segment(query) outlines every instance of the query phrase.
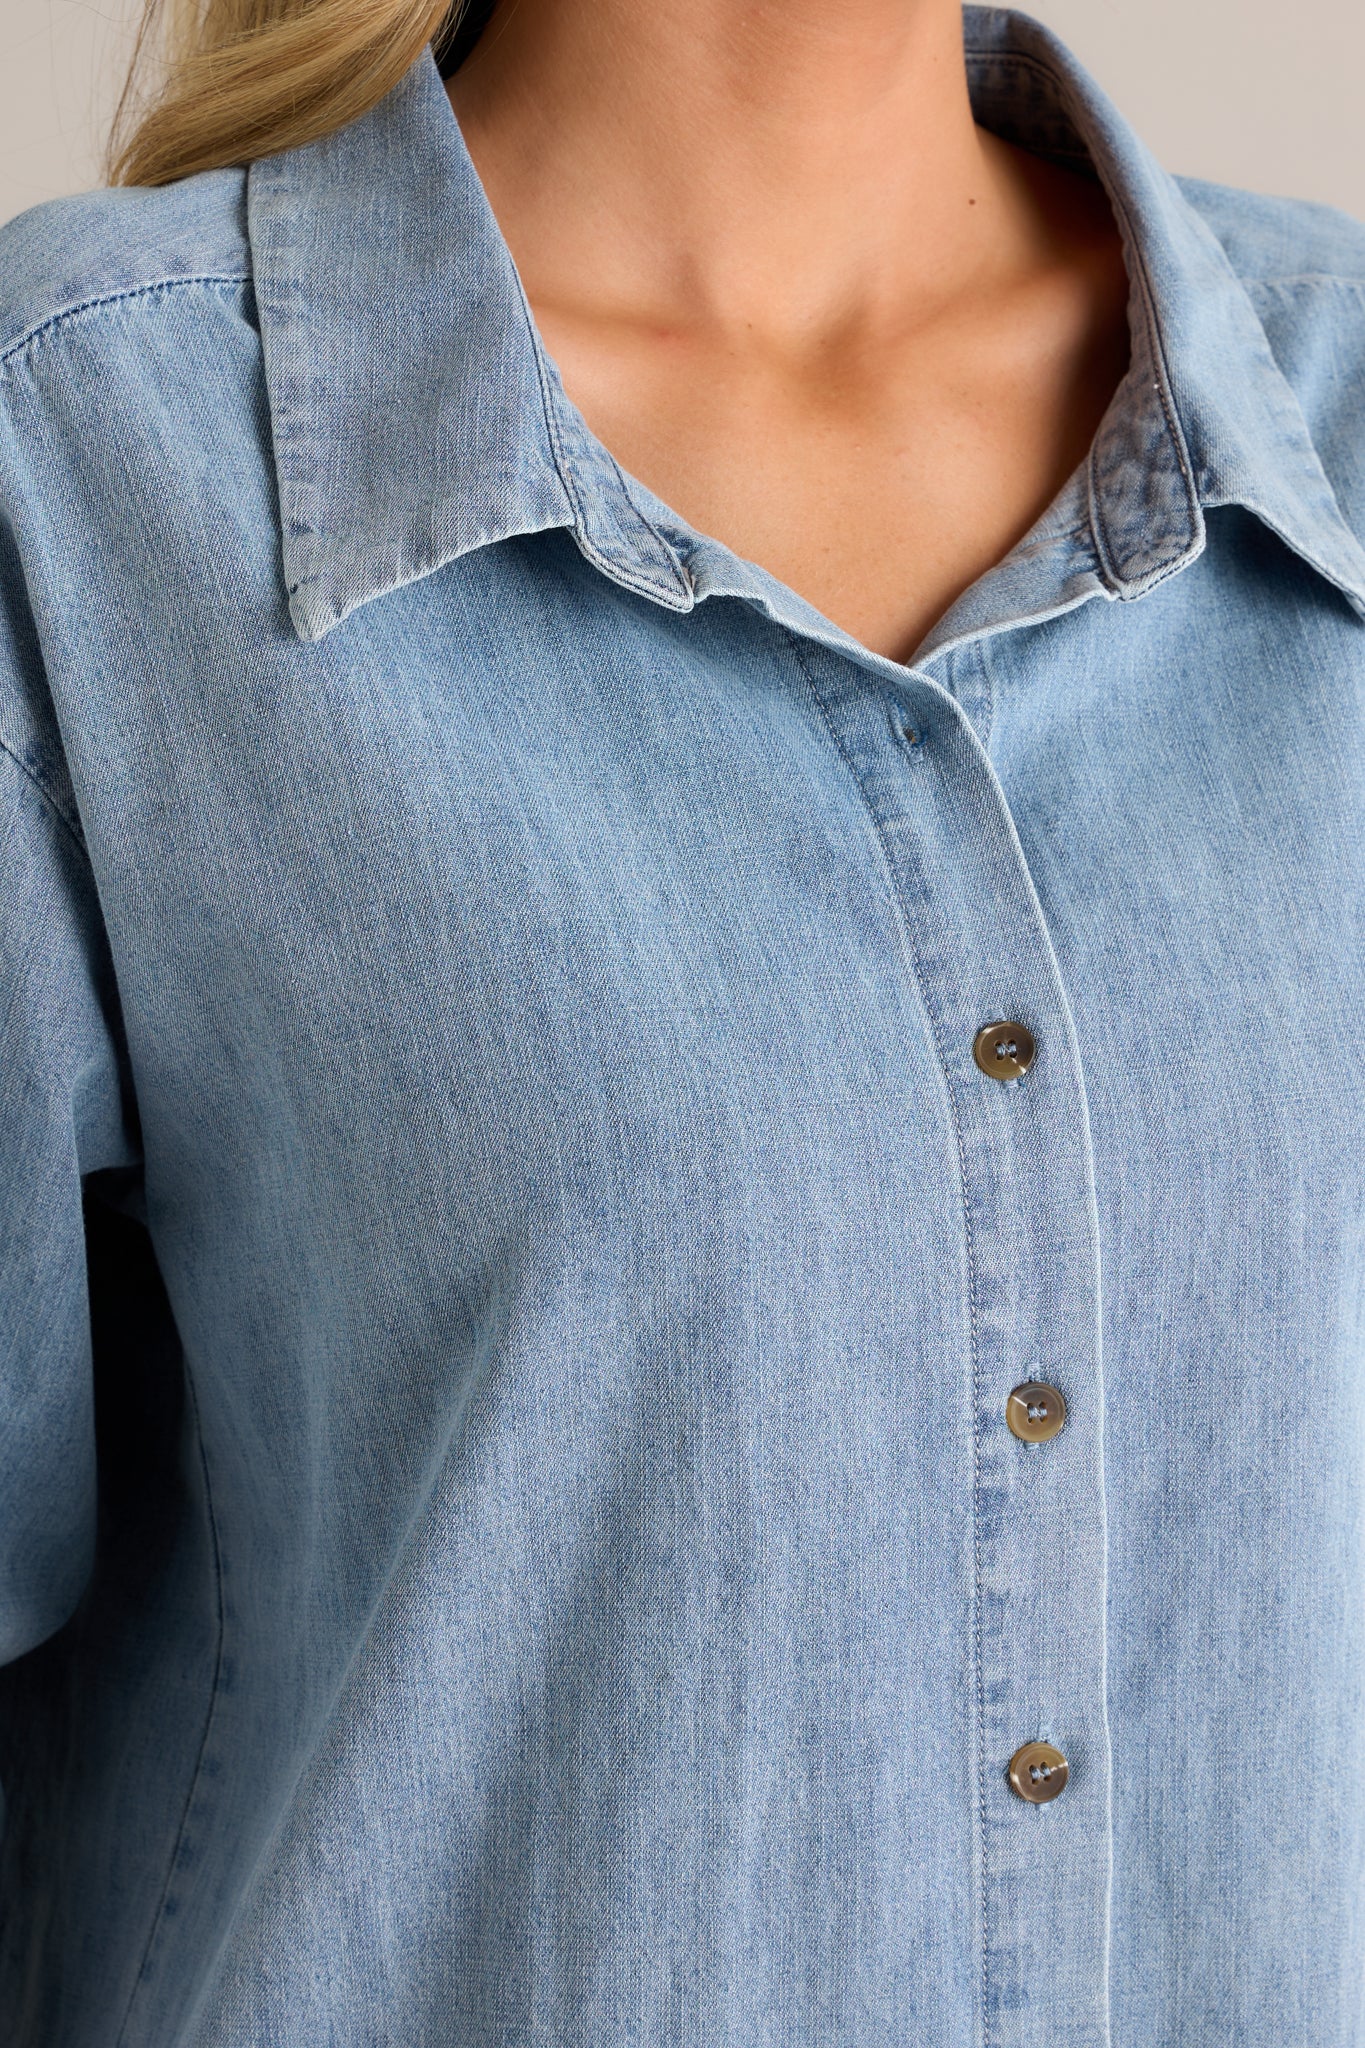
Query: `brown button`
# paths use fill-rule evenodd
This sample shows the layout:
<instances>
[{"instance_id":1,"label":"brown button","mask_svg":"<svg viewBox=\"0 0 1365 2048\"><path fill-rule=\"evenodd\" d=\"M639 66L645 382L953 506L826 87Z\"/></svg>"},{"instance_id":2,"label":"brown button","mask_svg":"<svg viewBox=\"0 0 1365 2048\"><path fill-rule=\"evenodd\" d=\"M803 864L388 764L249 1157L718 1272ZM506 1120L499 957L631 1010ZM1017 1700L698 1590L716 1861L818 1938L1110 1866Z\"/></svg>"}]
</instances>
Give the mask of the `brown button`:
<instances>
[{"instance_id":1,"label":"brown button","mask_svg":"<svg viewBox=\"0 0 1365 2048\"><path fill-rule=\"evenodd\" d=\"M1051 1744L1040 1741L1031 1741L1018 1749L1010 1759L1008 1772L1010 1784L1017 1795L1029 1803L1045 1803L1059 1796L1068 1781L1069 1767L1063 1754Z\"/></svg>"},{"instance_id":2,"label":"brown button","mask_svg":"<svg viewBox=\"0 0 1365 2048\"><path fill-rule=\"evenodd\" d=\"M1029 1381L1016 1386L1010 1393L1007 1400L1006 1417L1010 1430L1020 1440L1031 1443L1043 1443L1058 1435L1066 1420L1067 1410L1065 1399L1059 1389L1047 1383Z\"/></svg>"},{"instance_id":3,"label":"brown button","mask_svg":"<svg viewBox=\"0 0 1365 2048\"><path fill-rule=\"evenodd\" d=\"M1035 1040L1028 1027L1016 1020L1001 1020L984 1025L976 1034L972 1049L975 1062L984 1073L1002 1081L1019 1078L1028 1072L1035 1055Z\"/></svg>"}]
</instances>

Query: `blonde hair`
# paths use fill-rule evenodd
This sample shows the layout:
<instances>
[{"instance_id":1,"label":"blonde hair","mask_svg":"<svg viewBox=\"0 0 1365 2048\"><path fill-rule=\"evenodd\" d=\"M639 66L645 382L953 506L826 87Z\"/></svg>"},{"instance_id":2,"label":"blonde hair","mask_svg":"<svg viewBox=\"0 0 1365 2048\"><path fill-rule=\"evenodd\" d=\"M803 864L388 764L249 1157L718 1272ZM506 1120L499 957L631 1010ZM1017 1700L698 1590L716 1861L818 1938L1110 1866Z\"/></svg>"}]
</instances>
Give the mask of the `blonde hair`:
<instances>
[{"instance_id":1,"label":"blonde hair","mask_svg":"<svg viewBox=\"0 0 1365 2048\"><path fill-rule=\"evenodd\" d=\"M198 171L239 165L328 134L368 111L402 78L429 42L447 51L467 11L486 16L490 8L460 0L148 0L109 140L105 175L115 185L163 185ZM159 45L158 86L144 99L141 79Z\"/></svg>"}]
</instances>

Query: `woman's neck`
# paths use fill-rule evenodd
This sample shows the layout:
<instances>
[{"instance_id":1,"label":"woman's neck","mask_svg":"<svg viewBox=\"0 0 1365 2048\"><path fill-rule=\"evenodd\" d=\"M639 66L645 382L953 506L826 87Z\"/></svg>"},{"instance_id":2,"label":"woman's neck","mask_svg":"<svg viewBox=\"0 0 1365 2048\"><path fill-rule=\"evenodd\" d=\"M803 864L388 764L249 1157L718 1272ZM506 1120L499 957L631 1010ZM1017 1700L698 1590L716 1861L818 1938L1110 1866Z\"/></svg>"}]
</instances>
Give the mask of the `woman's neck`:
<instances>
[{"instance_id":1,"label":"woman's neck","mask_svg":"<svg viewBox=\"0 0 1365 2048\"><path fill-rule=\"evenodd\" d=\"M503 0L471 56L448 84L450 100L499 218L515 226L517 252L532 303L575 305L589 296L600 313L705 325L795 356L903 330L1034 254L1049 228L1015 150L975 126L967 93L958 0L688 0Z\"/></svg>"}]
</instances>

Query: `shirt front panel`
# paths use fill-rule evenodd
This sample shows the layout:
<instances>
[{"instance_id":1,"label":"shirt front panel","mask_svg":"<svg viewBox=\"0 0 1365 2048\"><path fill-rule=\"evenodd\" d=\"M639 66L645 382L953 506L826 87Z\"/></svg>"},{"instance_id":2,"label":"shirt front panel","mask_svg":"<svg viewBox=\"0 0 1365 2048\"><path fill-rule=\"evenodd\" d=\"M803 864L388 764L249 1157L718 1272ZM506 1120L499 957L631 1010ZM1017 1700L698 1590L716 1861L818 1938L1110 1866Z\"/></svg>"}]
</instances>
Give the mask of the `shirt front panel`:
<instances>
[{"instance_id":1,"label":"shirt front panel","mask_svg":"<svg viewBox=\"0 0 1365 2048\"><path fill-rule=\"evenodd\" d=\"M1362 1827L1347 1793L1361 1729L1361 1116L1349 1078L1361 965L1362 638L1327 518L1224 507L1195 431L1162 449L1164 407L1121 416L1106 511L1086 475L909 667L879 659L614 470L536 355L496 353L461 532L430 522L426 552L328 553L328 481L299 424L309 398L285 304L318 322L267 174L260 183L263 271L113 297L12 350L5 367L11 859L27 879L10 959L47 963L36 1023L8 1004L17 1129L54 1102L40 1208L9 1223L16 1273L80 1278L69 1153L123 1203L88 1226L106 1256L95 1295L105 1527L71 1624L4 1672L12 1982L31 2040L195 2043L401 2040L1019 2044L1360 2043ZM31 1602L74 1603L82 1501L79 1326L49 1315L18 1386L53 1390L45 1431L11 1429L51 1563ZM1004 1775L1013 1749L1041 1737L1066 1752L1072 1778L1054 1803L1025 1805ZM1005 1427L1009 1389L1033 1377L1065 1391L1067 1427L1031 1446ZM1028 1025L1037 1059L1014 1083L981 1072L971 1042L994 1019ZM162 1428L139 1484L116 1426L134 1383ZM135 1147L113 1112L120 1032L137 1113ZM1138 210L1155 277L1173 268L1168 244ZM486 483L505 458L518 526Z\"/></svg>"}]
</instances>

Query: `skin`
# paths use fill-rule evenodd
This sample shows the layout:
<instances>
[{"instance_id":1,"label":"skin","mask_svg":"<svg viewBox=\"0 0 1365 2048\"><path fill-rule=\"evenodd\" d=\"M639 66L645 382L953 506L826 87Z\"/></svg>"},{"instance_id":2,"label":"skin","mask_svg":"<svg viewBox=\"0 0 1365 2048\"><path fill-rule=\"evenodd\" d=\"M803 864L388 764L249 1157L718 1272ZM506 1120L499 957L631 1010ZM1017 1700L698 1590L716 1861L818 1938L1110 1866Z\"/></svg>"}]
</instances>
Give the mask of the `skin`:
<instances>
[{"instance_id":1,"label":"skin","mask_svg":"<svg viewBox=\"0 0 1365 2048\"><path fill-rule=\"evenodd\" d=\"M1023 152L974 124L967 93L956 0L562 0L504 0L447 92L567 393L616 459L691 523L772 572L873 650L907 662L945 608L1026 533L1085 454L1128 361L1127 275L1110 205L1097 185Z\"/></svg>"}]
</instances>

